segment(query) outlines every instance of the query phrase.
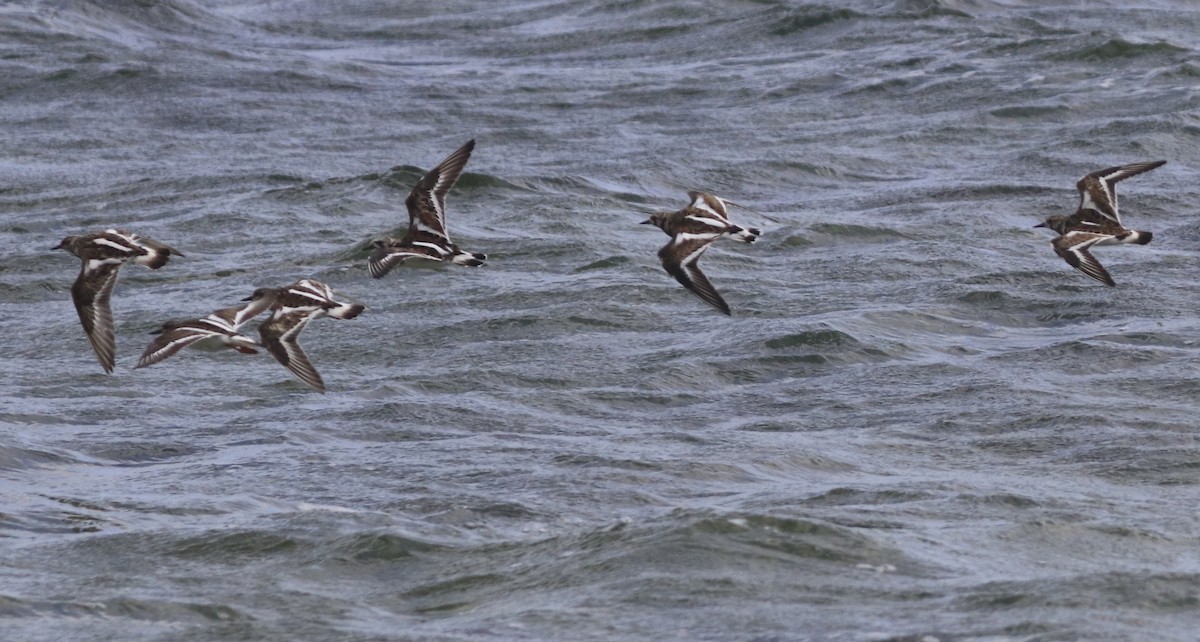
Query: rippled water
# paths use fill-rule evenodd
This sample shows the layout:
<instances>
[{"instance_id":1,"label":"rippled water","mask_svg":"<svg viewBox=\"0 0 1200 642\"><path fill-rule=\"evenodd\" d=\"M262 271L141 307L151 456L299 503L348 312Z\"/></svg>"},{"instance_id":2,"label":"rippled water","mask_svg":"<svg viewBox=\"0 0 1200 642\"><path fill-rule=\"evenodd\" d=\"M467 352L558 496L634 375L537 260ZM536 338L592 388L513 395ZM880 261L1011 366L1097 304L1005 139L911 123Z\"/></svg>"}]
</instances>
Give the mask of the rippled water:
<instances>
[{"instance_id":1,"label":"rippled water","mask_svg":"<svg viewBox=\"0 0 1200 642\"><path fill-rule=\"evenodd\" d=\"M1072 2L886 0L825 3L592 1L448 2L19 1L0 6L0 240L0 627L6 640L542 639L953 640L1193 640L1200 597L1197 413L1197 193L1192 167L1200 166L1200 7L1183 0ZM160 322L232 305L256 287L279 285L314 277L368 306L358 320L317 320L301 338L330 391L313 394L268 356L186 351L152 368L130 370ZM63 237L117 225L174 245L189 255L156 272L127 266L114 296L119 367L103 375L69 303L78 260L47 249ZM479 144L448 204L450 232L464 248L489 254L485 268L400 268L379 281L366 274L364 243L406 224L403 199L420 174L471 137ZM1156 233L1152 245L1097 250L1119 286L1107 289L1065 265L1033 223L1076 207L1075 180L1096 168L1161 157L1168 165L1120 184L1125 222ZM649 211L682 207L687 189L705 189L747 205L733 220L765 229L759 244L718 243L702 263L735 312L727 319L681 288L657 264L662 232L637 224Z\"/></svg>"}]
</instances>

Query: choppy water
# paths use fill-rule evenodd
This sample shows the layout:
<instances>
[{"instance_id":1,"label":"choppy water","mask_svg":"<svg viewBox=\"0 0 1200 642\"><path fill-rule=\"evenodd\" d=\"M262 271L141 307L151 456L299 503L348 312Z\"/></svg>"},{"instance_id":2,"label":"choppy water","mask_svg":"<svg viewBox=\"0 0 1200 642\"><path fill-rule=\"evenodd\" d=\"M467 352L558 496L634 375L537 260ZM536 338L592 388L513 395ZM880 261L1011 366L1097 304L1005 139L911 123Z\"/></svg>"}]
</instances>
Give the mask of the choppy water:
<instances>
[{"instance_id":1,"label":"choppy water","mask_svg":"<svg viewBox=\"0 0 1200 642\"><path fill-rule=\"evenodd\" d=\"M1200 125L1200 7L1186 0L1068 2L887 0L820 3L593 1L447 2L19 1L0 6L0 311L0 628L4 640L546 639L875 640L1194 640L1200 605L1197 268ZM252 289L313 276L369 306L357 321L316 321L302 338L331 392L310 392L269 357L187 351L151 369L129 370L160 321L232 305ZM420 174L472 136L479 145L449 203L450 231L464 248L490 254L485 268L399 269L378 282L367 275L361 244L404 223L403 197ZM115 225L168 242L189 255L156 272L128 266L114 296L119 369L102 375L69 303L78 260L47 249L62 237ZM1075 179L1102 166L1160 158L1168 165L1120 184L1126 222L1156 234L1152 245L1098 250L1119 286L1105 289L1057 259L1035 222L1076 207ZM719 244L702 263L736 316L718 315L664 274L654 254L666 236L638 222L652 209L675 209L700 187L762 212L734 211L734 221L766 230L758 245Z\"/></svg>"}]
</instances>

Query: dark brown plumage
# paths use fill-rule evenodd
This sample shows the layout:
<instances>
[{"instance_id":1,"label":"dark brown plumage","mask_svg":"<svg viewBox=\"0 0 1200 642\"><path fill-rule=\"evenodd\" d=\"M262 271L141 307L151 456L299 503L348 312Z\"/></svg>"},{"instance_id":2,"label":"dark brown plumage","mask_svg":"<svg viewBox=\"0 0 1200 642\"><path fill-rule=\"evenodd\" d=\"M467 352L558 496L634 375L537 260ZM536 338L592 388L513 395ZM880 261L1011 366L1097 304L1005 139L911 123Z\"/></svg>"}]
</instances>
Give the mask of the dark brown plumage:
<instances>
[{"instance_id":1,"label":"dark brown plumage","mask_svg":"<svg viewBox=\"0 0 1200 642\"><path fill-rule=\"evenodd\" d=\"M1093 279L1114 287L1115 281L1089 250L1094 246L1132 243L1142 245L1149 243L1154 236L1151 232L1126 229L1120 219L1116 189L1116 182L1162 166L1167 161L1151 161L1112 167L1090 173L1079 180L1076 186L1080 194L1080 202L1076 212L1070 215L1052 215L1036 226L1050 228L1060 235L1051 241L1055 252L1069 264Z\"/></svg>"},{"instance_id":2,"label":"dark brown plumage","mask_svg":"<svg viewBox=\"0 0 1200 642\"><path fill-rule=\"evenodd\" d=\"M406 205L409 215L409 229L404 239L387 238L373 241L373 249L368 261L369 271L374 278L381 278L397 265L414 257L435 261L448 260L458 265L481 266L486 258L485 254L468 252L461 249L451 241L446 230L445 217L445 198L460 176L475 146L475 140L470 140L442 161L419 180L406 199Z\"/></svg>"},{"instance_id":3,"label":"dark brown plumage","mask_svg":"<svg viewBox=\"0 0 1200 642\"><path fill-rule=\"evenodd\" d=\"M111 372L115 366L115 334L111 306L111 298L120 267L126 263L132 262L154 269L164 266L172 255L183 256L179 251L151 239L117 229L108 229L102 232L86 235L65 237L54 249L63 249L82 260L81 270L71 288L74 305L93 350L105 372Z\"/></svg>"},{"instance_id":4,"label":"dark brown plumage","mask_svg":"<svg viewBox=\"0 0 1200 642\"><path fill-rule=\"evenodd\" d=\"M657 252L664 269L686 288L726 315L732 315L728 305L699 267L698 261L713 241L726 236L746 243L753 243L761 233L759 229L742 227L729 223L725 201L709 193L694 191L689 193L690 205L678 211L654 214L642 224L654 224L673 238Z\"/></svg>"}]
</instances>

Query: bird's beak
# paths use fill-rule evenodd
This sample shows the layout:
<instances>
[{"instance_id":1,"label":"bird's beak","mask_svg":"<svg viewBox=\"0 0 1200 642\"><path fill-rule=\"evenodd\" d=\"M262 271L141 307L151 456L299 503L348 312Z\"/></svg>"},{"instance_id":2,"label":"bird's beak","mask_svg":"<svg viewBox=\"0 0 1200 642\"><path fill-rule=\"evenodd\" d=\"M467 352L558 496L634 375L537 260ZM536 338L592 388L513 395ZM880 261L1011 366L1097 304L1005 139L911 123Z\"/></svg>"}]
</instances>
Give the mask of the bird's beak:
<instances>
[{"instance_id":1,"label":"bird's beak","mask_svg":"<svg viewBox=\"0 0 1200 642\"><path fill-rule=\"evenodd\" d=\"M1040 223L1032 227L1037 228L1042 228L1046 227L1046 224L1044 223Z\"/></svg>"},{"instance_id":2,"label":"bird's beak","mask_svg":"<svg viewBox=\"0 0 1200 642\"><path fill-rule=\"evenodd\" d=\"M252 295L241 299L243 301L250 301L254 300L254 296Z\"/></svg>"},{"instance_id":3,"label":"bird's beak","mask_svg":"<svg viewBox=\"0 0 1200 642\"><path fill-rule=\"evenodd\" d=\"M639 224L652 224L653 222L653 220L652 219L648 219L643 221Z\"/></svg>"}]
</instances>

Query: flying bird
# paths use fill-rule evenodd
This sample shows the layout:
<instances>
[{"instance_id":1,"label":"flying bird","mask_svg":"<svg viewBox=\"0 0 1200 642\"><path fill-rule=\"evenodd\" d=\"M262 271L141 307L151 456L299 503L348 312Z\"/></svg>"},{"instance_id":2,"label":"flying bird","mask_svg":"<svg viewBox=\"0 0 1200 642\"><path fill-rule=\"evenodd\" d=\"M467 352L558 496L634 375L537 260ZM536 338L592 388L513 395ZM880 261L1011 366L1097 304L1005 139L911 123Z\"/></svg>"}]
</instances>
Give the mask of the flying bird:
<instances>
[{"instance_id":1,"label":"flying bird","mask_svg":"<svg viewBox=\"0 0 1200 642\"><path fill-rule=\"evenodd\" d=\"M151 333L158 335L145 350L134 368L142 368L162 361L188 346L201 342L230 348L242 353L255 354L261 345L253 339L240 333L241 326L270 307L278 291L270 288L260 288L244 300L249 302L241 305L219 309L203 318L195 319L170 320L164 323L161 328Z\"/></svg>"},{"instance_id":2,"label":"flying bird","mask_svg":"<svg viewBox=\"0 0 1200 642\"><path fill-rule=\"evenodd\" d=\"M381 278L397 265L410 259L417 258L440 262L448 260L459 265L478 266L483 264L486 254L463 251L449 239L445 221L445 197L461 175L475 145L475 140L470 140L422 177L405 200L409 216L409 229L404 239L387 238L374 241L368 263L369 271L374 278Z\"/></svg>"},{"instance_id":3,"label":"flying bird","mask_svg":"<svg viewBox=\"0 0 1200 642\"><path fill-rule=\"evenodd\" d=\"M657 252L663 266L678 282L724 314L731 315L731 309L699 267L698 260L715 240L725 237L747 243L754 243L762 232L756 228L744 228L730 223L725 201L709 193L697 191L688 192L691 202L687 207L675 212L655 213L641 224L654 224L673 238Z\"/></svg>"},{"instance_id":4,"label":"flying bird","mask_svg":"<svg viewBox=\"0 0 1200 642\"><path fill-rule=\"evenodd\" d=\"M63 249L82 260L81 270L72 286L72 298L83 328L100 363L106 373L111 373L115 364L115 336L111 305L111 297L121 266L130 261L155 270L164 266L172 255L184 257L181 252L151 239L117 229L108 229L99 233L67 237L51 250Z\"/></svg>"},{"instance_id":5,"label":"flying bird","mask_svg":"<svg viewBox=\"0 0 1200 642\"><path fill-rule=\"evenodd\" d=\"M1094 246L1121 244L1149 244L1154 234L1125 228L1119 216L1116 182L1151 170L1166 164L1165 159L1112 167L1090 173L1079 180L1076 186L1080 194L1080 203L1075 213L1069 215L1052 215L1034 227L1047 227L1060 235L1051 241L1055 252L1069 264L1093 279L1114 287L1115 281L1089 250Z\"/></svg>"},{"instance_id":6,"label":"flying bird","mask_svg":"<svg viewBox=\"0 0 1200 642\"><path fill-rule=\"evenodd\" d=\"M262 343L277 360L306 384L318 391L325 392L325 384L298 342L298 336L310 321L326 315L338 319L354 319L366 308L361 304L341 301L331 288L325 284L314 280L303 279L289 286L273 290L273 301L270 306L271 316L258 327Z\"/></svg>"}]
</instances>

